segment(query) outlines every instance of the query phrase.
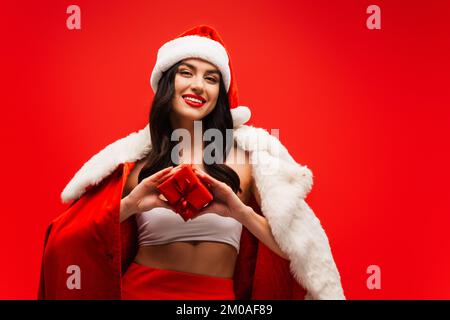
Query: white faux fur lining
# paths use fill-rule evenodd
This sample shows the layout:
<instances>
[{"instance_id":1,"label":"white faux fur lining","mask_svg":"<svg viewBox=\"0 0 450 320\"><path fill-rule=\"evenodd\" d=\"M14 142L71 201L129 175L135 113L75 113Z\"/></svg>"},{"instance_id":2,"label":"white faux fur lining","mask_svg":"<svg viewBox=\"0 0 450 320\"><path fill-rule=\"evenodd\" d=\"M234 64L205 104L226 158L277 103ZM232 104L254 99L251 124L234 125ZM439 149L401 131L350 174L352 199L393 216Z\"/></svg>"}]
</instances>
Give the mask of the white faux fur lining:
<instances>
[{"instance_id":1,"label":"white faux fur lining","mask_svg":"<svg viewBox=\"0 0 450 320\"><path fill-rule=\"evenodd\" d=\"M288 255L290 262L290 269L294 277L307 291L306 299L345 299L338 270L333 259L328 239L324 230L313 211L304 200L312 188L313 180L313 175L310 169L295 162L286 149L276 138L270 135L264 129L243 126L235 131L236 140L241 147L248 150L256 144L250 143L255 136L262 140L266 140L267 146L258 142L259 149L251 149L251 157L254 179L261 198L261 209L271 228L273 235L283 252Z\"/></svg>"},{"instance_id":2,"label":"white faux fur lining","mask_svg":"<svg viewBox=\"0 0 450 320\"><path fill-rule=\"evenodd\" d=\"M248 108L242 107L234 111L233 116L235 123L234 138L240 148L249 152L254 180L261 198L261 209L271 228L274 237L282 250L289 257L291 274L307 291L306 299L345 299L338 270L335 264L327 236L314 212L304 200L313 186L313 175L310 169L295 162L287 150L278 139L272 136L264 129L243 125L248 119L250 114ZM111 144L90 159L76 174L66 187L61 196L64 203L79 198L89 185L96 185L115 170L119 164L126 162L133 162L141 159L147 155L150 149L150 141L149 130L148 126L143 129Z\"/></svg>"}]
</instances>

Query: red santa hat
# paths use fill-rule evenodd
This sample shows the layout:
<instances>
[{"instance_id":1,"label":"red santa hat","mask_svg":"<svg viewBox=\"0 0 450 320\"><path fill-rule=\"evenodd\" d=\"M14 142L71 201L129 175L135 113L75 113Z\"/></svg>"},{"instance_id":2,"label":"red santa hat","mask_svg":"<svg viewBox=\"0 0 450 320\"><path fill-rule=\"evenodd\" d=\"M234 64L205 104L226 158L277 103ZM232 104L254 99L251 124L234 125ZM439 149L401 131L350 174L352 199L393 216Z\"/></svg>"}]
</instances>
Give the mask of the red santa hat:
<instances>
[{"instance_id":1,"label":"red santa hat","mask_svg":"<svg viewBox=\"0 0 450 320\"><path fill-rule=\"evenodd\" d=\"M230 60L224 43L218 32L213 27L206 25L199 25L184 32L172 40L166 43L158 49L157 60L151 75L151 87L156 94L159 81L165 71L178 62L184 59L191 58L200 58L213 64L218 68L221 73L224 84L228 94L230 108L236 108L238 104L238 96L235 78L234 79Z\"/></svg>"}]
</instances>

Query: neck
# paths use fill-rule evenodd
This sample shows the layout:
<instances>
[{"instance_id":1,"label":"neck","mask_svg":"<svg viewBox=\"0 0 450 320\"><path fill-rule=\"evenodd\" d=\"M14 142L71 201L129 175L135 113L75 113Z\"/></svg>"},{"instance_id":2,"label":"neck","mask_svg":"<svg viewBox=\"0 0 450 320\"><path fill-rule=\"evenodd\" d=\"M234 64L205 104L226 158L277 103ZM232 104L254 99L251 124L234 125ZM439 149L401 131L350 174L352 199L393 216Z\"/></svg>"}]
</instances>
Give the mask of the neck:
<instances>
[{"instance_id":1,"label":"neck","mask_svg":"<svg viewBox=\"0 0 450 320\"><path fill-rule=\"evenodd\" d=\"M177 132L178 133L172 137L176 139L181 146L182 151L180 157L180 162L183 163L201 164L203 155L203 141L202 139L203 135L202 122L184 119L171 120L172 127L174 131L178 129L184 129Z\"/></svg>"}]
</instances>

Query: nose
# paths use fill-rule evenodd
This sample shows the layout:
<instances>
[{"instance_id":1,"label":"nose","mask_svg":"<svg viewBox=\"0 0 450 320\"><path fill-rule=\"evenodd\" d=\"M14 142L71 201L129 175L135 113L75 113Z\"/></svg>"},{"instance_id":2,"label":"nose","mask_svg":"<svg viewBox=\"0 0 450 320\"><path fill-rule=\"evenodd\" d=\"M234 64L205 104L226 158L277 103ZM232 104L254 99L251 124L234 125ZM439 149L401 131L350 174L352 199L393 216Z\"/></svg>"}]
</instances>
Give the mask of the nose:
<instances>
[{"instance_id":1,"label":"nose","mask_svg":"<svg viewBox=\"0 0 450 320\"><path fill-rule=\"evenodd\" d=\"M203 77L193 77L192 80L191 85L191 89L198 92L202 92L204 89L204 82L202 78Z\"/></svg>"}]
</instances>

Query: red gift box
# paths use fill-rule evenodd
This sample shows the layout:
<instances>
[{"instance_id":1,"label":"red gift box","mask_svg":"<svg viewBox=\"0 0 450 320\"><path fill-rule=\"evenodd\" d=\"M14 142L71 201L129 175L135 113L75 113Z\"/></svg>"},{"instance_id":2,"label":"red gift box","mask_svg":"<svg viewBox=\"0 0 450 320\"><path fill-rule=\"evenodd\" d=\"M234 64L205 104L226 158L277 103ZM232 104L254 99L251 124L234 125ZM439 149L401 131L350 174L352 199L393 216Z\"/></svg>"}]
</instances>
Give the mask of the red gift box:
<instances>
[{"instance_id":1,"label":"red gift box","mask_svg":"<svg viewBox=\"0 0 450 320\"><path fill-rule=\"evenodd\" d=\"M186 221L190 219L198 213L198 211L208 204L214 199L210 192L199 179L192 169L191 165L180 165L180 169L157 187L160 193L164 195L176 213L177 212Z\"/></svg>"}]
</instances>

